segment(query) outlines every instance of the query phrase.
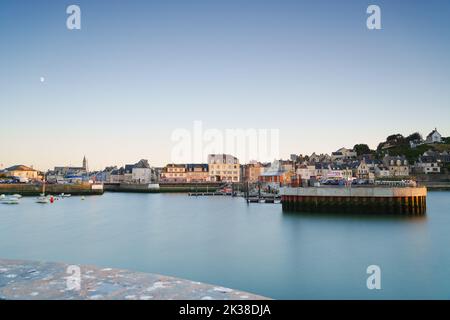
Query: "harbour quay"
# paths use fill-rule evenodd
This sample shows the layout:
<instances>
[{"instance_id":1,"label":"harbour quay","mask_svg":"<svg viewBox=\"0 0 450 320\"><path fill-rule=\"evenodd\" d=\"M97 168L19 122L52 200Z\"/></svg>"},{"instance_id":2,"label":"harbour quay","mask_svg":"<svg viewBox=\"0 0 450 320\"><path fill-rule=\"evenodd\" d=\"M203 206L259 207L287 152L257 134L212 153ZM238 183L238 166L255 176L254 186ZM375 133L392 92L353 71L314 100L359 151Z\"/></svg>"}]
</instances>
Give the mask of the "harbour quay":
<instances>
[{"instance_id":1,"label":"harbour quay","mask_svg":"<svg viewBox=\"0 0 450 320\"><path fill-rule=\"evenodd\" d=\"M281 188L281 199L283 211L306 212L347 213L393 214L422 215L426 213L427 187L397 187L375 186L359 186L357 187L285 187Z\"/></svg>"},{"instance_id":2,"label":"harbour quay","mask_svg":"<svg viewBox=\"0 0 450 320\"><path fill-rule=\"evenodd\" d=\"M92 195L102 195L104 192L103 184L81 183L75 184L45 184L45 194L56 195L62 194L81 195L85 196ZM19 194L23 196L37 196L43 193L43 185L38 183L29 183L27 184L0 184L0 194Z\"/></svg>"}]
</instances>

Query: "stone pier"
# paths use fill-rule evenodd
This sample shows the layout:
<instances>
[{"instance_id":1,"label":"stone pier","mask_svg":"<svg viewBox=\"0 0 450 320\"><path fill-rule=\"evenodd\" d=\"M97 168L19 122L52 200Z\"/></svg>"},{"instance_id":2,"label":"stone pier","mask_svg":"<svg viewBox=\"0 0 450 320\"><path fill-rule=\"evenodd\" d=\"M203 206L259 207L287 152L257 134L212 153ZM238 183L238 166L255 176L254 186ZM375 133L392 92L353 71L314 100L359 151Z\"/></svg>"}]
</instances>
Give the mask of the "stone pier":
<instances>
[{"instance_id":1,"label":"stone pier","mask_svg":"<svg viewBox=\"0 0 450 320\"><path fill-rule=\"evenodd\" d=\"M112 300L242 300L263 300L268 298L227 288L166 276L116 269L82 265L72 265L56 263L14 260L0 260L0 300Z\"/></svg>"},{"instance_id":2,"label":"stone pier","mask_svg":"<svg viewBox=\"0 0 450 320\"><path fill-rule=\"evenodd\" d=\"M426 205L427 189L424 187L406 187L362 186L360 187L315 187L303 188L285 187L281 189L282 201L282 206L284 211L310 212L319 212L338 213L342 212L357 213L392 214L422 215L426 213Z\"/></svg>"}]
</instances>

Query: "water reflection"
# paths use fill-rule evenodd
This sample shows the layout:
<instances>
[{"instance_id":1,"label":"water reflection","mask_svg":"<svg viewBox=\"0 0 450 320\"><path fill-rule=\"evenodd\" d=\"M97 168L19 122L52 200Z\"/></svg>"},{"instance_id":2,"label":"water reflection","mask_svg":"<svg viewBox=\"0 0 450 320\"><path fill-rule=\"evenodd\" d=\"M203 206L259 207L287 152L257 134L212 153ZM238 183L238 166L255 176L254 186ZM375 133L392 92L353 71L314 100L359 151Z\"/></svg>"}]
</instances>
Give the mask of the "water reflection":
<instances>
[{"instance_id":1,"label":"water reflection","mask_svg":"<svg viewBox=\"0 0 450 320\"><path fill-rule=\"evenodd\" d=\"M283 215L287 218L298 219L306 218L310 219L325 220L329 221L338 220L348 220L371 221L402 221L416 223L422 223L426 222L427 218L427 214L419 215L405 215L380 213L376 214L372 213L358 213L354 212L340 213L309 212L283 211Z\"/></svg>"}]
</instances>

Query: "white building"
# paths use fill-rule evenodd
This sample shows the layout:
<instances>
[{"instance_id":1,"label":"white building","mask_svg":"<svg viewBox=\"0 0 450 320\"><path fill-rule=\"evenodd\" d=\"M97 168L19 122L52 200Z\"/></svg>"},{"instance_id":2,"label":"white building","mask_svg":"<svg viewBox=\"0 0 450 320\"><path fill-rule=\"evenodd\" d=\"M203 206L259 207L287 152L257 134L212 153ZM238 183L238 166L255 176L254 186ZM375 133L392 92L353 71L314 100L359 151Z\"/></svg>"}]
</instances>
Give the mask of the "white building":
<instances>
[{"instance_id":1,"label":"white building","mask_svg":"<svg viewBox=\"0 0 450 320\"><path fill-rule=\"evenodd\" d=\"M143 184L147 184L152 183L155 181L154 173L154 169L149 166L148 160L143 159L134 165L131 171L131 179L133 183Z\"/></svg>"},{"instance_id":2,"label":"white building","mask_svg":"<svg viewBox=\"0 0 450 320\"><path fill-rule=\"evenodd\" d=\"M210 181L231 182L240 182L240 167L239 160L235 157L231 155L225 154L209 154L208 157L208 165L209 171Z\"/></svg>"},{"instance_id":3,"label":"white building","mask_svg":"<svg viewBox=\"0 0 450 320\"><path fill-rule=\"evenodd\" d=\"M437 143L441 143L442 141L442 137L440 133L438 132L436 128L427 136L425 143L426 142L428 144Z\"/></svg>"},{"instance_id":4,"label":"white building","mask_svg":"<svg viewBox=\"0 0 450 320\"><path fill-rule=\"evenodd\" d=\"M375 176L378 178L386 178L390 177L390 172L388 168L383 165L379 165L374 167Z\"/></svg>"},{"instance_id":5,"label":"white building","mask_svg":"<svg viewBox=\"0 0 450 320\"><path fill-rule=\"evenodd\" d=\"M334 162L340 162L353 159L357 157L357 153L353 150L345 148L341 148L335 152L333 152L331 156L331 160Z\"/></svg>"},{"instance_id":6,"label":"white building","mask_svg":"<svg viewBox=\"0 0 450 320\"><path fill-rule=\"evenodd\" d=\"M303 164L298 167L296 171L296 174L299 175L302 180L310 180L311 178L316 176L316 166L314 165L307 165Z\"/></svg>"},{"instance_id":7,"label":"white building","mask_svg":"<svg viewBox=\"0 0 450 320\"><path fill-rule=\"evenodd\" d=\"M417 162L414 167L414 170L418 173L430 174L431 173L440 173L440 168L437 162Z\"/></svg>"}]
</instances>

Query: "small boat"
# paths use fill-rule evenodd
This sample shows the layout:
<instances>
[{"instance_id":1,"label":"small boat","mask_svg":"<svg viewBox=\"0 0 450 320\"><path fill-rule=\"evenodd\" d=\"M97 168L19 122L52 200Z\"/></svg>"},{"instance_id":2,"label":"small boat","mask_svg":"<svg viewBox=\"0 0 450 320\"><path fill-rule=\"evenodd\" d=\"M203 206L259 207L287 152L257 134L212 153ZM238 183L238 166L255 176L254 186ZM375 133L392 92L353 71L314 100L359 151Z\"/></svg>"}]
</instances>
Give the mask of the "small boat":
<instances>
[{"instance_id":1,"label":"small boat","mask_svg":"<svg viewBox=\"0 0 450 320\"><path fill-rule=\"evenodd\" d=\"M7 198L6 197L5 194L1 194L0 196L0 200L3 199Z\"/></svg>"},{"instance_id":2,"label":"small boat","mask_svg":"<svg viewBox=\"0 0 450 320\"><path fill-rule=\"evenodd\" d=\"M59 196L60 198L71 197L71 194L69 194L61 193Z\"/></svg>"},{"instance_id":3,"label":"small boat","mask_svg":"<svg viewBox=\"0 0 450 320\"><path fill-rule=\"evenodd\" d=\"M42 195L40 196L36 199L36 203L44 204L48 204L50 202L48 198L49 197L44 196L46 195Z\"/></svg>"},{"instance_id":4,"label":"small boat","mask_svg":"<svg viewBox=\"0 0 450 320\"><path fill-rule=\"evenodd\" d=\"M22 195L18 194L15 194L12 196L18 199L22 198Z\"/></svg>"},{"instance_id":5,"label":"small boat","mask_svg":"<svg viewBox=\"0 0 450 320\"><path fill-rule=\"evenodd\" d=\"M81 200L85 200L85 197L83 196L82 195Z\"/></svg>"},{"instance_id":6,"label":"small boat","mask_svg":"<svg viewBox=\"0 0 450 320\"><path fill-rule=\"evenodd\" d=\"M36 199L36 203L44 204L48 204L50 202L49 198L45 195L45 188L46 184L45 175L44 176L43 183L43 187L41 195Z\"/></svg>"},{"instance_id":7,"label":"small boat","mask_svg":"<svg viewBox=\"0 0 450 320\"><path fill-rule=\"evenodd\" d=\"M15 197L11 196L13 197L9 197L5 198L7 197L1 199L1 203L6 204L19 204L19 199Z\"/></svg>"}]
</instances>

